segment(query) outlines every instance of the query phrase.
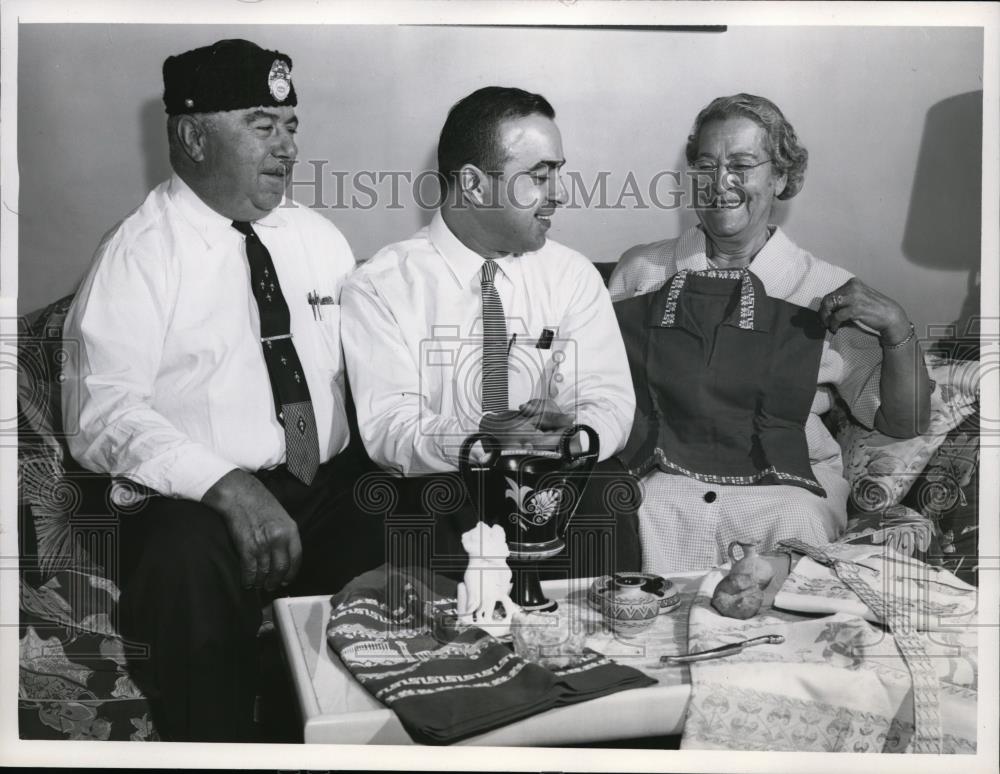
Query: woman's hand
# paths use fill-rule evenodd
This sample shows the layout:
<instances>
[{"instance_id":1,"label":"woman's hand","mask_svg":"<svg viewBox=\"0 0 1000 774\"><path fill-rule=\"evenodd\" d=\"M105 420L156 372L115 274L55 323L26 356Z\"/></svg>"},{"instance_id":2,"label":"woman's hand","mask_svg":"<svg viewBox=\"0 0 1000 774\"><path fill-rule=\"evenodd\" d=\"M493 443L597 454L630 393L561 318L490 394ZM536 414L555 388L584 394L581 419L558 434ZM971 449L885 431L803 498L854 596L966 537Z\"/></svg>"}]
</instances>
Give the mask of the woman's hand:
<instances>
[{"instance_id":1,"label":"woman's hand","mask_svg":"<svg viewBox=\"0 0 1000 774\"><path fill-rule=\"evenodd\" d=\"M891 298L868 286L856 278L852 278L845 284L823 297L819 309L819 314L824 325L834 334L844 324L850 322L860 323L879 334L883 345L890 347L904 341L910 334L910 322L904 309Z\"/></svg>"}]
</instances>

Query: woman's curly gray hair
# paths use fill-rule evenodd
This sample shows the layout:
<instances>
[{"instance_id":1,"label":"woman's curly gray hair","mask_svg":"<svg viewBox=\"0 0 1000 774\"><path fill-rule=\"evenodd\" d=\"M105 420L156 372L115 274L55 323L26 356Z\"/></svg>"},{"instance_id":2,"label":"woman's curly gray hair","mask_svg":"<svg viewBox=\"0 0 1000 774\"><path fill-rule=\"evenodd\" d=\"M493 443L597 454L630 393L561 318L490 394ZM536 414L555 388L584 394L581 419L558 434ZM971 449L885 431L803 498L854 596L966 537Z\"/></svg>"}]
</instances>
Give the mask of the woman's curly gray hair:
<instances>
[{"instance_id":1,"label":"woman's curly gray hair","mask_svg":"<svg viewBox=\"0 0 1000 774\"><path fill-rule=\"evenodd\" d=\"M736 116L741 116L752 119L766 131L769 152L776 172L787 176L786 186L777 198L783 200L793 198L803 187L809 152L800 143L793 127L776 105L766 98L744 93L717 98L699 112L687 141L686 154L688 163L692 163L697 156L700 132L705 124L714 120L722 120Z\"/></svg>"}]
</instances>

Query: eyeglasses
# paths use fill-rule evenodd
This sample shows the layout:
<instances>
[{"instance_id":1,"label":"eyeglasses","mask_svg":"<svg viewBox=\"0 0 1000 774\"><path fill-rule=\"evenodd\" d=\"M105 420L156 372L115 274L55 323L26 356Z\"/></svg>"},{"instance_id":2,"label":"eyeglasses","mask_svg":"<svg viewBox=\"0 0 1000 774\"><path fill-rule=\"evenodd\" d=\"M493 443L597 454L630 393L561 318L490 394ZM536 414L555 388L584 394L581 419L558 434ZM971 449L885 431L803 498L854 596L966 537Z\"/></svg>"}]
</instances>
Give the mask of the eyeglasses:
<instances>
[{"instance_id":1,"label":"eyeglasses","mask_svg":"<svg viewBox=\"0 0 1000 774\"><path fill-rule=\"evenodd\" d=\"M727 163L723 167L729 174L744 175L758 167L773 161L772 157L754 164L743 161L735 161ZM699 174L714 175L718 174L720 167L715 163L697 161L688 166L690 170Z\"/></svg>"}]
</instances>

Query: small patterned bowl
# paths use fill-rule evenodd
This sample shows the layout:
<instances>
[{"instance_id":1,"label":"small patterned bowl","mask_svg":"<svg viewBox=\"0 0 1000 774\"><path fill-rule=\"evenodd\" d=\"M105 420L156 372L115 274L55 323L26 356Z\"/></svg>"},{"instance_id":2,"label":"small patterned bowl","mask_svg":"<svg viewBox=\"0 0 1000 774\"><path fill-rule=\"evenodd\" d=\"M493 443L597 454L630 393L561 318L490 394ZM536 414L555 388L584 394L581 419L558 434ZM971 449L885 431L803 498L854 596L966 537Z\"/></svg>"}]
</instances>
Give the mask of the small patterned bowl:
<instances>
[{"instance_id":1,"label":"small patterned bowl","mask_svg":"<svg viewBox=\"0 0 1000 774\"><path fill-rule=\"evenodd\" d=\"M624 639L633 637L650 628L661 611L661 596L644 589L645 579L638 573L619 573L610 577L610 583L597 584L605 579L599 579L592 587L592 603L596 600L596 607L602 613L606 626Z\"/></svg>"},{"instance_id":2,"label":"small patterned bowl","mask_svg":"<svg viewBox=\"0 0 1000 774\"><path fill-rule=\"evenodd\" d=\"M632 572L620 572L613 575L601 576L592 583L587 596L589 604L596 610L601 611L604 604L604 599L615 586L615 580L639 579L641 590L658 596L661 614L668 613L680 606L680 598L675 584L661 576L650 573Z\"/></svg>"}]
</instances>

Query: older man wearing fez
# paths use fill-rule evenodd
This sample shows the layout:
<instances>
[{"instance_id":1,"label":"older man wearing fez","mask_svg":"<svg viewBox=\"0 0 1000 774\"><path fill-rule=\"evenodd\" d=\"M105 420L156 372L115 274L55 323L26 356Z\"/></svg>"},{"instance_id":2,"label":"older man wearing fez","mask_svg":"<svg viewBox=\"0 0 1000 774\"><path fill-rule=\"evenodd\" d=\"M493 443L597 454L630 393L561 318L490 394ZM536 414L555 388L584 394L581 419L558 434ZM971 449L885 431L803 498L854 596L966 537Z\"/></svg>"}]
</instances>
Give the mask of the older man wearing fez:
<instances>
[{"instance_id":1,"label":"older man wearing fez","mask_svg":"<svg viewBox=\"0 0 1000 774\"><path fill-rule=\"evenodd\" d=\"M166 59L163 70L171 175L104 240L68 316L64 335L80 341L79 356L67 365L63 406L79 408L79 434L68 442L73 456L86 468L136 482L150 494L140 511L120 515L120 628L128 639L148 645L148 659L133 663L134 674L152 702L155 724L164 739L241 741L252 738L257 633L263 600L294 582L313 593L332 593L355 574L382 561L382 547L364 545L382 532L352 514L349 493L358 467L345 452L349 439L337 300L355 260L344 237L328 220L284 197L296 153L297 103L290 57L243 40L225 40Z\"/></svg>"},{"instance_id":2,"label":"older man wearing fez","mask_svg":"<svg viewBox=\"0 0 1000 774\"><path fill-rule=\"evenodd\" d=\"M438 143L438 168L445 190L442 205L429 224L405 241L389 245L359 267L345 287L343 297L345 354L363 442L374 461L397 476L418 477L456 470L462 440L479 429L494 432L506 447L554 449L563 429L575 422L589 424L599 435L602 461L622 447L631 426L634 396L623 344L609 297L598 271L585 256L546 237L556 211L568 199L561 175L565 160L554 110L545 97L516 88L493 87L480 88L451 107ZM455 535L475 523L467 513L437 522L445 539L435 538L438 550L461 554ZM629 537L619 533L620 546L638 544L629 520ZM420 509L419 493L405 504Z\"/></svg>"}]
</instances>

